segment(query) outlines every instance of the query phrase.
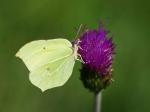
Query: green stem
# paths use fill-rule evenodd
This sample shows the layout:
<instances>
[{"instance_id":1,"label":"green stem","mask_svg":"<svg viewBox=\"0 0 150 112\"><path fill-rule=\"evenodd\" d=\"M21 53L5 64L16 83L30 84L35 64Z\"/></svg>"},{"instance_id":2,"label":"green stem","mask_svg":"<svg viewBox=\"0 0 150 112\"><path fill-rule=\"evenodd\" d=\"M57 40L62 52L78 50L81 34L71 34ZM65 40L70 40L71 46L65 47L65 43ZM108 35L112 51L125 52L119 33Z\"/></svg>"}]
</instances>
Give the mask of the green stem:
<instances>
[{"instance_id":1,"label":"green stem","mask_svg":"<svg viewBox=\"0 0 150 112\"><path fill-rule=\"evenodd\" d=\"M101 102L102 98L101 94L103 93L100 92L96 94L94 94L94 112L101 112Z\"/></svg>"}]
</instances>

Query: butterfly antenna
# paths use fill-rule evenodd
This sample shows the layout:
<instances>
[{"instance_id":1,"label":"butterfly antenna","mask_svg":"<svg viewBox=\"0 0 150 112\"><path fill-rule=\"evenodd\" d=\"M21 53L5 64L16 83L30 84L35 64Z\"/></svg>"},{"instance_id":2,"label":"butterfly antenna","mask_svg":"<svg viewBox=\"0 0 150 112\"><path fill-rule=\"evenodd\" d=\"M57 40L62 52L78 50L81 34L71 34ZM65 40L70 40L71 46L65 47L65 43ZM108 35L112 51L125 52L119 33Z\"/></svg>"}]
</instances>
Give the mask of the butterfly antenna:
<instances>
[{"instance_id":1,"label":"butterfly antenna","mask_svg":"<svg viewBox=\"0 0 150 112\"><path fill-rule=\"evenodd\" d=\"M84 31L86 29L85 25L81 24L79 27L79 28L75 37L75 39L78 39Z\"/></svg>"}]
</instances>

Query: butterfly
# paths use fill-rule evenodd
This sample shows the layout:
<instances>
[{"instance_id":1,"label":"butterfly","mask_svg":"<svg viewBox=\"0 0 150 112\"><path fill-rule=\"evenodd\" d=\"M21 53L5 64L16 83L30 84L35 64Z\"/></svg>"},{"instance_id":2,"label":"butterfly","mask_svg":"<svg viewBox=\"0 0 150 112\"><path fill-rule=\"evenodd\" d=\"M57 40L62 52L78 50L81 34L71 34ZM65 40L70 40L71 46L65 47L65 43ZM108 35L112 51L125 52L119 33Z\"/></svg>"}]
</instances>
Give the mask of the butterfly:
<instances>
[{"instance_id":1,"label":"butterfly","mask_svg":"<svg viewBox=\"0 0 150 112\"><path fill-rule=\"evenodd\" d=\"M69 41L66 39L60 39L39 40L33 41L26 44L16 53L16 57L18 57L24 62L30 73L29 74L29 78L32 84L36 86L42 90L44 92L45 90L60 86L64 85L70 77L72 73L74 65L76 60L82 60L82 58L78 59L78 56L81 57L77 52L79 47L78 45L80 41L77 39L73 44ZM82 27L81 25L80 28Z\"/></svg>"}]
</instances>

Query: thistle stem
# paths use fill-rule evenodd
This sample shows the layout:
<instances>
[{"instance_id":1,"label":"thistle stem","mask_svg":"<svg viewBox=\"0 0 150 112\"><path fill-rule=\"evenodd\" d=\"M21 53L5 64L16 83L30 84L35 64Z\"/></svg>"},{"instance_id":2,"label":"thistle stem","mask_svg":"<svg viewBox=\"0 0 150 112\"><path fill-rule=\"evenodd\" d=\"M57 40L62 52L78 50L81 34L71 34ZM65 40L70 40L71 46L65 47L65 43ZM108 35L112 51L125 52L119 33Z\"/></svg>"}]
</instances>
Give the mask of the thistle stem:
<instances>
[{"instance_id":1,"label":"thistle stem","mask_svg":"<svg viewBox=\"0 0 150 112\"><path fill-rule=\"evenodd\" d=\"M101 94L103 93L100 92L95 94L94 95L94 112L101 112L101 102L102 98Z\"/></svg>"}]
</instances>

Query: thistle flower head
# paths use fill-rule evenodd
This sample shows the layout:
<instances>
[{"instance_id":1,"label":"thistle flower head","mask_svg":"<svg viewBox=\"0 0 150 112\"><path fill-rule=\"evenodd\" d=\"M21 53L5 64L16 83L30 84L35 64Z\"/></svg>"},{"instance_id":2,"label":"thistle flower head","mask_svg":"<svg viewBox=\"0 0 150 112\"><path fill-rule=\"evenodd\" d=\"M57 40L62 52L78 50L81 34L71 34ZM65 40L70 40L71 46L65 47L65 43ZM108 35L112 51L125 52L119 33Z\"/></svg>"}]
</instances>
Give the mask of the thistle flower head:
<instances>
[{"instance_id":1,"label":"thistle flower head","mask_svg":"<svg viewBox=\"0 0 150 112\"><path fill-rule=\"evenodd\" d=\"M81 70L81 80L87 79L89 79L82 82L85 83L91 82L92 79L94 84L95 83L92 77L97 80L96 85L98 85L99 86L96 91L99 91L106 86L105 82L106 83L110 82L112 78L112 65L114 54L114 43L112 42L112 38L108 38L107 35L108 32L102 27L98 27L100 28L97 30L90 29L83 33L84 34L80 37L80 41L79 45L80 47L78 51L78 52L81 56L84 62L83 66ZM87 84L83 84L86 85L87 87Z\"/></svg>"}]
</instances>

